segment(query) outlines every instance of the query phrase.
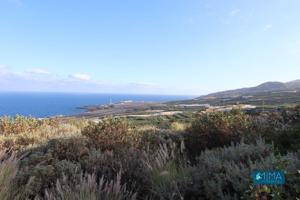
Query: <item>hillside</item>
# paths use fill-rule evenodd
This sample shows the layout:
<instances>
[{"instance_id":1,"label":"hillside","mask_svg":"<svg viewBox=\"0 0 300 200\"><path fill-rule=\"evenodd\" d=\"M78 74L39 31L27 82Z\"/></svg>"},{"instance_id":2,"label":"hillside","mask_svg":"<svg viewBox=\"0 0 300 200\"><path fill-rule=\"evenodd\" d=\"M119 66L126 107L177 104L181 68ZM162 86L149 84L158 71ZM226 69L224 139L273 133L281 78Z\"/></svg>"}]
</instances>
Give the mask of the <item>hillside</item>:
<instances>
[{"instance_id":1,"label":"hillside","mask_svg":"<svg viewBox=\"0 0 300 200\"><path fill-rule=\"evenodd\" d=\"M300 80L294 80L296 81L285 82L287 83L277 82L269 82L263 83L255 87L244 88L213 93L207 95L201 96L192 100L172 102L172 104L183 103L197 103L201 104L222 105L237 104L237 103L241 104L266 105L272 105L295 104L300 104Z\"/></svg>"},{"instance_id":2,"label":"hillside","mask_svg":"<svg viewBox=\"0 0 300 200\"><path fill-rule=\"evenodd\" d=\"M229 97L245 95L245 94L250 95L267 92L287 91L296 89L300 89L300 80L294 80L296 81L286 82L288 83L276 82L266 82L259 85L255 87L244 88L233 90L224 91L215 93L209 94L205 96L197 98L198 99L208 98L215 97L221 97L221 98L225 97Z\"/></svg>"}]
</instances>

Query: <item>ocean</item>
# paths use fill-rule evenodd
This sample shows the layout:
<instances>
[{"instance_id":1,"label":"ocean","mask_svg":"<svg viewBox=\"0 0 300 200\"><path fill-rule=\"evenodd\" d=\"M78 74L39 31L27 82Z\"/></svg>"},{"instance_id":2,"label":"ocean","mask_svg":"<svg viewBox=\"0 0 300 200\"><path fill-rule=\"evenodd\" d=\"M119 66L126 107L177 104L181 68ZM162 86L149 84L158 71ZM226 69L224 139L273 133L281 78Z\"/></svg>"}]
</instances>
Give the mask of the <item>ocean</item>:
<instances>
[{"instance_id":1,"label":"ocean","mask_svg":"<svg viewBox=\"0 0 300 200\"><path fill-rule=\"evenodd\" d=\"M131 100L134 101L157 102L164 102L176 100L181 100L193 98L190 96L162 95L149 95L115 94L81 94L59 93L10 93L4 92L0 94L0 116L14 116L18 114L25 116L39 117L39 118L55 116L60 115L64 115L66 116L71 115L78 114L86 110L80 109L80 107L91 105L102 105L109 104L111 99L113 103L117 103L121 101Z\"/></svg>"}]
</instances>

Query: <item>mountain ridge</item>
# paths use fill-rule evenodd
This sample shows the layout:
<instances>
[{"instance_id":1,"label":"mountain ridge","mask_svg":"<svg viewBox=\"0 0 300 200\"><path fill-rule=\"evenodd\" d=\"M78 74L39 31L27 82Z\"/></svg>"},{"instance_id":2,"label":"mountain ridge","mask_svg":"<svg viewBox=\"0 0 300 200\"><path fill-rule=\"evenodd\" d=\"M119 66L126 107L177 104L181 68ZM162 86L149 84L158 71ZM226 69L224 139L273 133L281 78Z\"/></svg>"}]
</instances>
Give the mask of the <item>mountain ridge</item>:
<instances>
[{"instance_id":1,"label":"mountain ridge","mask_svg":"<svg viewBox=\"0 0 300 200\"><path fill-rule=\"evenodd\" d=\"M287 82L283 82L273 81L265 82L257 86L252 87L248 87L230 90L228 90L212 93L195 98L196 100L200 99L219 98L234 97L246 95L251 95L260 93L271 92L276 92L294 90L300 90L300 78L296 80Z\"/></svg>"}]
</instances>

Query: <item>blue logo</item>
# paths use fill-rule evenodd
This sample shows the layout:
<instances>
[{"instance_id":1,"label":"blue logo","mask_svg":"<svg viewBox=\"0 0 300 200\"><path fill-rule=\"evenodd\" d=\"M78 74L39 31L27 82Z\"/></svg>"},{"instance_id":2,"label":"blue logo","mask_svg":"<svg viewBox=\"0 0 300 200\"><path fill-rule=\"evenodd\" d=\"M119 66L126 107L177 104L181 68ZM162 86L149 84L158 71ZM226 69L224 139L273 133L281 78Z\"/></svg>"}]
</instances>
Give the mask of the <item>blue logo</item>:
<instances>
[{"instance_id":1,"label":"blue logo","mask_svg":"<svg viewBox=\"0 0 300 200\"><path fill-rule=\"evenodd\" d=\"M281 185L285 184L285 176L283 171L281 170L253 170L251 176L252 174L252 178L254 185Z\"/></svg>"}]
</instances>

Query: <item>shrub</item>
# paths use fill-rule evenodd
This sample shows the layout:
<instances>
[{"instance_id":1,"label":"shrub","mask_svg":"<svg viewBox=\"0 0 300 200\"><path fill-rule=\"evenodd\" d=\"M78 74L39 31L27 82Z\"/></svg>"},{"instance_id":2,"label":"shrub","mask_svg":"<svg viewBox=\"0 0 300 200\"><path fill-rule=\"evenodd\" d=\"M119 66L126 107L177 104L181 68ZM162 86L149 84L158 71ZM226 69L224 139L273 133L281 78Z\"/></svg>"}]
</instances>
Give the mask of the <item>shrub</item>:
<instances>
[{"instance_id":1,"label":"shrub","mask_svg":"<svg viewBox=\"0 0 300 200\"><path fill-rule=\"evenodd\" d=\"M300 162L299 158L293 154L279 158L274 154L273 148L271 145L265 144L263 140L259 139L255 144L248 144L242 143L226 147L203 151L197 159L197 165L195 166L191 176L193 184L190 187L190 194L196 199L254 199L256 191L251 180L251 171L255 169L283 169L286 174L287 184L283 187L269 187L269 195L272 196L277 192L282 199L289 199L298 195L299 195L299 191L294 185L299 185L300 176L295 176L300 166ZM285 163L285 165L281 165L280 163Z\"/></svg>"},{"instance_id":2,"label":"shrub","mask_svg":"<svg viewBox=\"0 0 300 200\"><path fill-rule=\"evenodd\" d=\"M76 138L53 140L49 141L48 144L31 150L27 150L26 155L21 159L19 172L14 180L15 186L18 190L17 193L21 193L28 198L32 198L36 196L44 197L45 191L55 186L57 180L63 181L63 177L66 177L70 183L68 184L77 184L80 179L80 174L83 173L94 174L97 181L102 177L108 180L114 180L118 172L122 171L122 184L126 183L126 187L130 190L134 190L141 194L144 192L149 185L149 180L147 172L143 164L143 160L145 156L144 152L137 149L129 148L124 148L113 151L104 151L92 147L86 138Z\"/></svg>"},{"instance_id":3,"label":"shrub","mask_svg":"<svg viewBox=\"0 0 300 200\"><path fill-rule=\"evenodd\" d=\"M43 125L48 125L52 127L56 127L59 123L57 119L53 118L40 120L35 118L29 117L25 117L18 115L15 116L17 117L1 117L0 120L0 134L7 135L14 134L18 134L26 132L30 132L34 130Z\"/></svg>"},{"instance_id":4,"label":"shrub","mask_svg":"<svg viewBox=\"0 0 300 200\"><path fill-rule=\"evenodd\" d=\"M35 146L43 144L52 139L58 138L62 138L75 137L80 135L80 128L79 130L76 126L66 123L60 123L54 126L52 125L47 124L48 122L46 123L41 125L33 129L25 131L26 132L21 132L17 134L0 135L0 149L25 150L24 149L31 147L35 147Z\"/></svg>"},{"instance_id":5,"label":"shrub","mask_svg":"<svg viewBox=\"0 0 300 200\"><path fill-rule=\"evenodd\" d=\"M80 164L76 160L78 161L83 158L84 155L88 155L85 149L86 142L81 138L73 138L69 139L52 140L46 145L41 146L36 148L27 150L24 155L20 161L20 165L19 170L15 179L14 180L14 187L17 194L23 194L22 195L21 199L24 197L33 198L37 195L44 195L44 191L54 186L56 181L62 179L63 175L67 177L75 182L80 179L81 168ZM20 197L17 195L15 198L16 200Z\"/></svg>"},{"instance_id":6,"label":"shrub","mask_svg":"<svg viewBox=\"0 0 300 200\"><path fill-rule=\"evenodd\" d=\"M279 150L282 153L286 153L290 151L297 151L300 147L299 143L300 137L299 133L300 129L299 123L297 123L299 112L296 108L291 108L283 110L282 112L275 112L263 113L257 116L250 118L250 127L249 132L253 132L252 136L258 133L269 143L274 143L275 148Z\"/></svg>"},{"instance_id":7,"label":"shrub","mask_svg":"<svg viewBox=\"0 0 300 200\"><path fill-rule=\"evenodd\" d=\"M18 134L22 133L26 131L30 131L38 127L41 123L42 122L34 118L30 118L24 117L17 115L17 116L13 118L11 117L2 117L0 120L0 133L5 135L14 134Z\"/></svg>"},{"instance_id":8,"label":"shrub","mask_svg":"<svg viewBox=\"0 0 300 200\"><path fill-rule=\"evenodd\" d=\"M190 168L188 167L181 150L177 149L175 144L168 146L166 144L162 144L155 154L148 154L145 164L150 174L150 179L151 183L150 188L151 192L150 194L150 198L155 199L183 199L184 193L186 192L187 186L191 178Z\"/></svg>"},{"instance_id":9,"label":"shrub","mask_svg":"<svg viewBox=\"0 0 300 200\"><path fill-rule=\"evenodd\" d=\"M90 124L82 130L82 135L85 136L90 139L91 143L95 145L96 147L100 147L103 149L112 149L118 146L123 146L128 144L131 140L131 132L129 131L129 127L127 122L123 119L117 118L106 118L97 123L90 122Z\"/></svg>"},{"instance_id":10,"label":"shrub","mask_svg":"<svg viewBox=\"0 0 300 200\"><path fill-rule=\"evenodd\" d=\"M295 107L293 108L286 108L282 111L282 115L285 122L286 123L292 124L296 124L300 122L300 104Z\"/></svg>"},{"instance_id":11,"label":"shrub","mask_svg":"<svg viewBox=\"0 0 300 200\"><path fill-rule=\"evenodd\" d=\"M55 187L46 190L44 199L49 200L60 200L58 199L67 200L89 200L87 199L94 200L136 200L136 193L127 190L126 185L121 185L121 173L118 173L115 180L107 181L102 177L98 182L96 176L94 174L90 175L81 175L80 181L75 184L70 184L70 182L66 177L61 181L58 180Z\"/></svg>"},{"instance_id":12,"label":"shrub","mask_svg":"<svg viewBox=\"0 0 300 200\"><path fill-rule=\"evenodd\" d=\"M14 154L10 155L4 151L0 151L0 198L1 200L5 200L9 198L9 194L12 186L12 182L15 176L16 176L18 165L18 161L15 155Z\"/></svg>"},{"instance_id":13,"label":"shrub","mask_svg":"<svg viewBox=\"0 0 300 200\"><path fill-rule=\"evenodd\" d=\"M122 184L126 183L128 189L135 190L138 194L144 196L147 191L149 187L150 183L149 178L149 174L144 166L143 162L146 156L144 152L137 149L130 148L128 149L124 148L118 151L109 151L91 150L89 154L86 158L82 160L81 165L83 170L89 173L94 173L98 178L103 177L110 180L115 178L116 174L120 171L122 172Z\"/></svg>"},{"instance_id":14,"label":"shrub","mask_svg":"<svg viewBox=\"0 0 300 200\"><path fill-rule=\"evenodd\" d=\"M180 150L182 143L183 145L183 138L181 133L179 133L173 134L175 133L167 130L154 128L152 129L144 130L138 133L140 136L139 148L146 150L148 152L157 152L160 148L161 145L166 145L170 148L174 143Z\"/></svg>"},{"instance_id":15,"label":"shrub","mask_svg":"<svg viewBox=\"0 0 300 200\"><path fill-rule=\"evenodd\" d=\"M187 125L182 123L176 122L171 123L171 127L170 125L171 130L177 132L181 132L185 130L187 126Z\"/></svg>"},{"instance_id":16,"label":"shrub","mask_svg":"<svg viewBox=\"0 0 300 200\"><path fill-rule=\"evenodd\" d=\"M242 137L244 136L248 129L249 125L249 120L247 115L239 111L234 110L230 112L217 112L200 114L197 119L193 122L191 126L184 135L185 144L189 154L193 158L201 153L201 151L207 148L210 149L216 147L221 147L225 145L228 145L232 142L239 142Z\"/></svg>"},{"instance_id":17,"label":"shrub","mask_svg":"<svg viewBox=\"0 0 300 200\"><path fill-rule=\"evenodd\" d=\"M268 139L273 142L275 147L278 148L279 152L285 154L288 152L295 152L299 150L300 150L300 125L294 125L276 134L274 134L270 137Z\"/></svg>"},{"instance_id":18,"label":"shrub","mask_svg":"<svg viewBox=\"0 0 300 200\"><path fill-rule=\"evenodd\" d=\"M271 140L273 135L277 133L284 130L288 127L288 124L285 123L284 119L280 113L276 112L270 112L268 113L261 113L260 115L256 116L250 118L250 127L249 131L256 133L258 133L269 141L270 140Z\"/></svg>"}]
</instances>

